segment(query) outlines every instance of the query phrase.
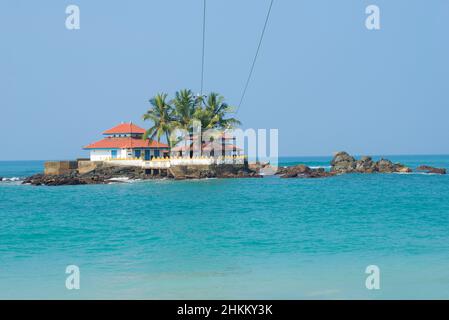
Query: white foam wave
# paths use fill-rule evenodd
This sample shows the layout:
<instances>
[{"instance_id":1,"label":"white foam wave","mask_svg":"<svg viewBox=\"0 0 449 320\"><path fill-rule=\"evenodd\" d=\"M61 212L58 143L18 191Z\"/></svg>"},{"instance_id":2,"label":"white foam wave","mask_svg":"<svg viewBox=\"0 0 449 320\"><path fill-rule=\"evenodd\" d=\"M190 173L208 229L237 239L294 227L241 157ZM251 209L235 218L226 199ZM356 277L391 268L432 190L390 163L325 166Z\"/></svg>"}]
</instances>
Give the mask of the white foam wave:
<instances>
[{"instance_id":1,"label":"white foam wave","mask_svg":"<svg viewBox=\"0 0 449 320\"><path fill-rule=\"evenodd\" d=\"M21 181L24 179L17 177L13 177L9 178L3 177L4 178L0 178L0 181L3 182L14 182Z\"/></svg>"},{"instance_id":2,"label":"white foam wave","mask_svg":"<svg viewBox=\"0 0 449 320\"><path fill-rule=\"evenodd\" d=\"M106 180L110 183L108 184L121 183L132 183L137 182L142 180L140 179L130 179L129 177L123 176L125 177L117 177Z\"/></svg>"},{"instance_id":3,"label":"white foam wave","mask_svg":"<svg viewBox=\"0 0 449 320\"><path fill-rule=\"evenodd\" d=\"M441 174L436 173L420 172L394 172L394 174L405 175L420 175L431 176L436 175L440 176Z\"/></svg>"},{"instance_id":4,"label":"white foam wave","mask_svg":"<svg viewBox=\"0 0 449 320\"><path fill-rule=\"evenodd\" d=\"M325 169L329 169L331 168L330 164L329 166L310 166L311 169L322 169L320 168Z\"/></svg>"}]
</instances>

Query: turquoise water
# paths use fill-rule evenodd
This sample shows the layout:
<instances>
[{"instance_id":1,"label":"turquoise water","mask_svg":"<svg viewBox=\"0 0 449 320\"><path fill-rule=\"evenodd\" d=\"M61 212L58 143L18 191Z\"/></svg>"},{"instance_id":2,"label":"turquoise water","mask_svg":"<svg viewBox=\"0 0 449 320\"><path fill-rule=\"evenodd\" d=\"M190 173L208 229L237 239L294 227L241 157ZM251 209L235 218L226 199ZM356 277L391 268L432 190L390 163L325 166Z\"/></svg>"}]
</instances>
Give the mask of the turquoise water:
<instances>
[{"instance_id":1,"label":"turquoise water","mask_svg":"<svg viewBox=\"0 0 449 320\"><path fill-rule=\"evenodd\" d=\"M84 298L179 299L250 298L281 299L344 299L449 298L449 176L414 174L346 175L324 179L281 179L274 177L259 179L216 179L196 181L149 181L107 185L51 187L37 187L22 185L16 182L0 182L0 298L50 298L71 299ZM21 177L41 170L43 162L0 162L0 177ZM426 164L449 168L449 156L388 156L393 160L412 166ZM81 289L68 291L65 287L65 267L72 264L79 266L81 273ZM365 267L372 264L379 265L381 290L370 291L365 288ZM330 158L282 158L281 164L305 163L312 166L327 166Z\"/></svg>"}]
</instances>

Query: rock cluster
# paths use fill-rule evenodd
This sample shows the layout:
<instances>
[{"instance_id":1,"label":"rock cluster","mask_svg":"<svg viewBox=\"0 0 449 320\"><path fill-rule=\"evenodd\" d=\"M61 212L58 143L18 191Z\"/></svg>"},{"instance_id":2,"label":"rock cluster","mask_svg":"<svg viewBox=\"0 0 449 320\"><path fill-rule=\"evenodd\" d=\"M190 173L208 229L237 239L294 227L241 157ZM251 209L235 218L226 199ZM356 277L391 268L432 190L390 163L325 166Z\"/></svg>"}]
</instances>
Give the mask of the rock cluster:
<instances>
[{"instance_id":1,"label":"rock cluster","mask_svg":"<svg viewBox=\"0 0 449 320\"><path fill-rule=\"evenodd\" d=\"M318 178L329 177L335 175L335 173L326 171L324 168L313 169L307 166L303 165L295 165L297 166L292 166L281 168L279 168L276 174L280 175L281 178Z\"/></svg>"},{"instance_id":2,"label":"rock cluster","mask_svg":"<svg viewBox=\"0 0 449 320\"><path fill-rule=\"evenodd\" d=\"M381 159L378 161L374 162L371 157L365 156L358 160L351 156L345 152L337 152L331 162L331 171L338 174L349 173L407 173L412 172L412 169L400 163L394 163L387 159ZM421 165L416 170L428 173L441 174L446 174L446 169L442 168L437 168L425 165Z\"/></svg>"},{"instance_id":3,"label":"rock cluster","mask_svg":"<svg viewBox=\"0 0 449 320\"><path fill-rule=\"evenodd\" d=\"M412 170L402 164L398 163L394 163L387 159L381 159L378 161L373 161L371 157L367 156L362 157L360 160L356 160L356 159L345 152L338 152L334 157L331 162L331 171L338 174L347 173L373 173L377 172L382 173L400 173L411 172Z\"/></svg>"},{"instance_id":4,"label":"rock cluster","mask_svg":"<svg viewBox=\"0 0 449 320\"><path fill-rule=\"evenodd\" d=\"M174 178L176 180L202 179L213 178L258 178L263 176L253 171L247 170L240 170L236 172L227 171L221 172L217 172L213 170L198 170L198 172L182 175L178 175L174 177L170 175L170 178Z\"/></svg>"},{"instance_id":5,"label":"rock cluster","mask_svg":"<svg viewBox=\"0 0 449 320\"><path fill-rule=\"evenodd\" d=\"M421 165L423 166L420 166L415 170L427 173L438 174L447 174L446 169L442 168L437 168L425 165Z\"/></svg>"},{"instance_id":6,"label":"rock cluster","mask_svg":"<svg viewBox=\"0 0 449 320\"><path fill-rule=\"evenodd\" d=\"M373 161L371 157L367 156L364 156L357 160L346 152L337 152L331 162L331 169L329 172L322 169L312 169L304 165L299 165L281 168L278 169L277 174L281 176L281 178L307 178L330 177L338 174L355 173L407 173L412 172L412 169L400 163L394 163L387 159L381 159L378 161ZM429 173L442 174L446 174L446 169L436 168L428 166L420 166L417 170Z\"/></svg>"},{"instance_id":7,"label":"rock cluster","mask_svg":"<svg viewBox=\"0 0 449 320\"><path fill-rule=\"evenodd\" d=\"M262 177L252 170L215 170L211 169L197 170L188 174L179 175L175 176L169 172L161 170L155 174L147 174L144 169L138 167L112 166L101 166L87 173L80 174L76 169L67 174L53 175L37 174L27 178L23 182L24 184L54 186L71 185L104 184L120 182L122 177L130 180L143 179L154 179L169 178L178 180L193 179L216 178L239 178Z\"/></svg>"},{"instance_id":8,"label":"rock cluster","mask_svg":"<svg viewBox=\"0 0 449 320\"><path fill-rule=\"evenodd\" d=\"M99 184L104 184L114 182L118 182L121 180L113 180L118 178L139 179L143 179L158 178L162 177L161 175L151 176L145 174L143 169L135 167L112 167L101 167L85 174L79 174L77 170L74 170L67 174L57 175L53 175L37 174L27 178L23 182L24 184L41 185L51 186L72 185Z\"/></svg>"},{"instance_id":9,"label":"rock cluster","mask_svg":"<svg viewBox=\"0 0 449 320\"><path fill-rule=\"evenodd\" d=\"M26 178L23 182L23 184L31 184L36 186L43 185L53 186L68 185L74 185L87 184L87 181L76 176L72 175L51 175L37 174Z\"/></svg>"}]
</instances>

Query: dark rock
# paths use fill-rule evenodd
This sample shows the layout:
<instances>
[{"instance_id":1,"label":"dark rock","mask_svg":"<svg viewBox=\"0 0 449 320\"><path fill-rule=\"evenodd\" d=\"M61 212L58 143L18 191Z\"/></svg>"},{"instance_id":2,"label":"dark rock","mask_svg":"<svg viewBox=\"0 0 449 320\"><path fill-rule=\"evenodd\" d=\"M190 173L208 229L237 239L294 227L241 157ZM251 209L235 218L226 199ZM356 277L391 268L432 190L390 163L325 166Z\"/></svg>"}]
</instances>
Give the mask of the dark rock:
<instances>
[{"instance_id":1,"label":"dark rock","mask_svg":"<svg viewBox=\"0 0 449 320\"><path fill-rule=\"evenodd\" d=\"M394 163L387 159L382 159L376 162L373 161L371 157L365 156L360 159L361 160L356 160L351 156L345 152L338 152L334 157L331 162L332 167L330 171L338 174L351 173L373 173L377 172L382 173L394 173L411 172L412 170L402 164L398 163Z\"/></svg>"},{"instance_id":2,"label":"dark rock","mask_svg":"<svg viewBox=\"0 0 449 320\"><path fill-rule=\"evenodd\" d=\"M355 171L361 173L372 173L376 171L376 166L375 162L373 162L371 157L367 156L365 156L360 159L361 160L356 161Z\"/></svg>"},{"instance_id":3,"label":"dark rock","mask_svg":"<svg viewBox=\"0 0 449 320\"><path fill-rule=\"evenodd\" d=\"M398 163L396 163L395 166L396 171L394 172L403 173L408 173L412 172L412 169L408 167L405 166L405 165Z\"/></svg>"},{"instance_id":4,"label":"dark rock","mask_svg":"<svg viewBox=\"0 0 449 320\"><path fill-rule=\"evenodd\" d=\"M356 170L356 160L346 152L337 152L331 162L331 172L340 173L348 173L355 172Z\"/></svg>"},{"instance_id":5,"label":"dark rock","mask_svg":"<svg viewBox=\"0 0 449 320\"><path fill-rule=\"evenodd\" d=\"M278 167L276 172L275 175L282 175L287 173L288 167Z\"/></svg>"},{"instance_id":6,"label":"dark rock","mask_svg":"<svg viewBox=\"0 0 449 320\"><path fill-rule=\"evenodd\" d=\"M447 172L445 168L438 168L430 166L424 165L422 165L417 168L418 171L422 171L427 173L440 174L446 174Z\"/></svg>"},{"instance_id":7,"label":"dark rock","mask_svg":"<svg viewBox=\"0 0 449 320\"><path fill-rule=\"evenodd\" d=\"M385 159L382 159L377 162L376 163L376 171L380 173L401 173L412 172L412 170L402 164L398 163L393 163L389 160Z\"/></svg>"},{"instance_id":8,"label":"dark rock","mask_svg":"<svg viewBox=\"0 0 449 320\"><path fill-rule=\"evenodd\" d=\"M382 173L391 173L396 172L396 168L394 164L389 160L385 159L380 159L376 164L376 171Z\"/></svg>"},{"instance_id":9,"label":"dark rock","mask_svg":"<svg viewBox=\"0 0 449 320\"><path fill-rule=\"evenodd\" d=\"M303 165L298 165L294 166L282 168L281 173L277 172L281 175L281 178L318 178L327 177L335 175L335 173L331 172L326 172L323 168L315 169L311 169L310 167Z\"/></svg>"},{"instance_id":10,"label":"dark rock","mask_svg":"<svg viewBox=\"0 0 449 320\"><path fill-rule=\"evenodd\" d=\"M154 170L152 174L147 174L144 169L137 167L102 166L83 174L79 174L77 169L63 175L49 175L39 174L26 178L23 183L27 184L52 186L90 184L96 184L119 183L124 181L117 180L117 178L125 177L129 179L150 179L173 178L177 180L213 178L243 178L262 177L254 171L247 168L241 169L232 166L226 167L220 167L220 170L214 167L207 169L192 170L188 173L180 174L176 176L170 173L164 172L161 170Z\"/></svg>"},{"instance_id":11,"label":"dark rock","mask_svg":"<svg viewBox=\"0 0 449 320\"><path fill-rule=\"evenodd\" d=\"M315 169L310 172L310 174L306 177L309 178L322 178L335 176L335 173L326 171L323 169Z\"/></svg>"},{"instance_id":12,"label":"dark rock","mask_svg":"<svg viewBox=\"0 0 449 320\"><path fill-rule=\"evenodd\" d=\"M218 178L259 178L263 177L263 176L254 171L250 170L240 170L236 172L227 171L223 172L222 172L214 177Z\"/></svg>"},{"instance_id":13,"label":"dark rock","mask_svg":"<svg viewBox=\"0 0 449 320\"><path fill-rule=\"evenodd\" d=\"M66 185L76 185L85 184L87 182L77 177L73 177L70 175L49 175L37 174L27 178L22 182L25 184L30 184L38 186L39 185L55 186Z\"/></svg>"}]
</instances>

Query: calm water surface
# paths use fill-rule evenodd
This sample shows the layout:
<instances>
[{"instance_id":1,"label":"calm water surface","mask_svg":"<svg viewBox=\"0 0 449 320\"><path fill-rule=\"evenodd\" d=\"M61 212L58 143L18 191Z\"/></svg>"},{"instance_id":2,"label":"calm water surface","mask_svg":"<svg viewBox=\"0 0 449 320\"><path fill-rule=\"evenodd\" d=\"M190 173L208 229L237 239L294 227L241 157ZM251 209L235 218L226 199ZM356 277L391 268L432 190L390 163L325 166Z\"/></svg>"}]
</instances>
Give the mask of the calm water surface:
<instances>
[{"instance_id":1,"label":"calm water surface","mask_svg":"<svg viewBox=\"0 0 449 320\"><path fill-rule=\"evenodd\" d=\"M259 179L216 179L196 181L150 181L105 185L53 187L34 187L12 182L0 182L0 298L128 298L139 299L190 298L194 299L229 298L341 299L350 298L374 299L381 298L449 298L449 176L413 174L358 175L354 174L324 179L281 179L274 177ZM0 177L23 177L42 170L43 162L0 162ZM413 167L426 164L449 168L449 156L389 156L394 161L399 161ZM365 287L365 267L372 264L379 265L381 272L381 291L368 291ZM69 291L65 287L65 267L71 264L79 265L81 272L81 289ZM282 158L281 165L304 163L313 166L328 166L330 158Z\"/></svg>"}]
</instances>

